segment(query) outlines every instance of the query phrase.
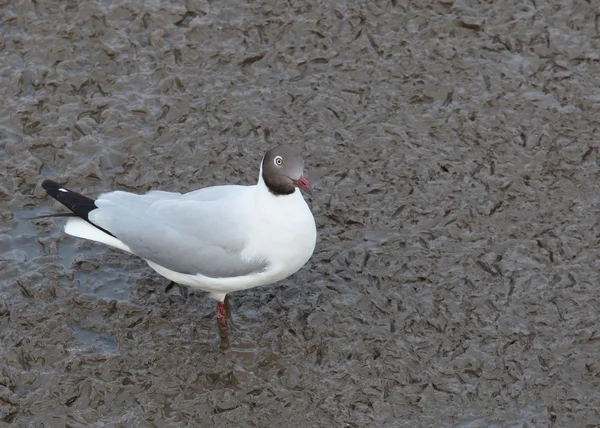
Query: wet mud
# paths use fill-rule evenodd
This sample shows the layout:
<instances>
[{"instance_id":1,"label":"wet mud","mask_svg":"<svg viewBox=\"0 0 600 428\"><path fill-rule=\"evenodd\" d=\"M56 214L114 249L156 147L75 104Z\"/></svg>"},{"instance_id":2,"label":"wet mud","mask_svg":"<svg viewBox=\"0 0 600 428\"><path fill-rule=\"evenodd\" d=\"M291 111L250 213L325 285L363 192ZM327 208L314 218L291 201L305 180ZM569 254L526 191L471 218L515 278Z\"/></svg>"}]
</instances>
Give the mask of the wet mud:
<instances>
[{"instance_id":1,"label":"wet mud","mask_svg":"<svg viewBox=\"0 0 600 428\"><path fill-rule=\"evenodd\" d=\"M95 426L150 427L219 426L259 427L598 426L600 402L599 176L600 48L599 9L592 1L372 1L138 2L117 0L96 2L56 2L9 1L0 6L0 421L11 426L80 427ZM35 215L62 210L40 188L45 177L91 195L116 188L140 193L152 188L183 191L220 183L254 183L262 152L282 141L296 145L306 154L306 173L316 189L311 203L320 235L314 257L301 271L279 284L231 294L233 320L228 349L222 349L212 301L201 292L172 286L135 257L63 235L61 219L28 220Z\"/></svg>"}]
</instances>

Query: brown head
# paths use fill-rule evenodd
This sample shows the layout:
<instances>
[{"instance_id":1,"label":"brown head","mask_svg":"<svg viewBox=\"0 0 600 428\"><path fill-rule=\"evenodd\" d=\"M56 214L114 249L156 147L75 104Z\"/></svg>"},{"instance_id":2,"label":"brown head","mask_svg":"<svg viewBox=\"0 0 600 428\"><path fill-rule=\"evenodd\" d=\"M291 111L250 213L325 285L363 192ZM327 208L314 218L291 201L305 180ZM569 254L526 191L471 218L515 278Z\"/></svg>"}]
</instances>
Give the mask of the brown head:
<instances>
[{"instance_id":1,"label":"brown head","mask_svg":"<svg viewBox=\"0 0 600 428\"><path fill-rule=\"evenodd\" d=\"M294 193L296 187L312 195L312 188L310 184L303 175L304 160L298 151L291 147L286 145L280 145L268 151L263 158L262 167L262 177L266 185L270 192L276 195L288 195Z\"/></svg>"}]
</instances>

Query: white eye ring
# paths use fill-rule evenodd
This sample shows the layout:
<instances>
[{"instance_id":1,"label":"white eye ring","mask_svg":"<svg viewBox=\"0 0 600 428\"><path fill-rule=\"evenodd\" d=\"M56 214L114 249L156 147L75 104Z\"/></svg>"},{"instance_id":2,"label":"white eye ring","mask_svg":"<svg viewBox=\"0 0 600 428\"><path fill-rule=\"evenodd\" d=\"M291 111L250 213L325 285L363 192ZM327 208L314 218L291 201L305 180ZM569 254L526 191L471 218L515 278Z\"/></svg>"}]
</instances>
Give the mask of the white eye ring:
<instances>
[{"instance_id":1,"label":"white eye ring","mask_svg":"<svg viewBox=\"0 0 600 428\"><path fill-rule=\"evenodd\" d=\"M277 166L281 166L283 163L283 158L280 156L276 156L274 159L274 164Z\"/></svg>"}]
</instances>

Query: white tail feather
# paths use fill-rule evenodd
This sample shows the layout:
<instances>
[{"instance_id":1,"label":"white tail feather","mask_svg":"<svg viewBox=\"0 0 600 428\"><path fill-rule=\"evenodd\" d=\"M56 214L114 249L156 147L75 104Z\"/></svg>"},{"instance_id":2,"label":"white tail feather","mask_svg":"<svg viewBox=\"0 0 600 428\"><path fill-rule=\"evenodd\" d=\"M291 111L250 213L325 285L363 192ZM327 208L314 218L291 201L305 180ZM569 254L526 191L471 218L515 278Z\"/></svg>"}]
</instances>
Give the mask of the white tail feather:
<instances>
[{"instance_id":1,"label":"white tail feather","mask_svg":"<svg viewBox=\"0 0 600 428\"><path fill-rule=\"evenodd\" d=\"M65 233L69 234L69 235L102 243L122 250L127 252L132 253L132 250L120 240L110 235L95 227L86 221L78 217L71 217L67 222L64 228Z\"/></svg>"}]
</instances>

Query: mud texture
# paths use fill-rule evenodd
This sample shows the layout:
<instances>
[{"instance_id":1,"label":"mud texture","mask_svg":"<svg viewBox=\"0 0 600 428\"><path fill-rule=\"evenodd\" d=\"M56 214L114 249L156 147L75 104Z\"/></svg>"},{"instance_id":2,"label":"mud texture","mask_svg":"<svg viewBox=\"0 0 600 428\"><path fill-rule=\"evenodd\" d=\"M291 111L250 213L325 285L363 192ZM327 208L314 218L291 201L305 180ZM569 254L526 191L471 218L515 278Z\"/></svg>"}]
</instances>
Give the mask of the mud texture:
<instances>
[{"instance_id":1,"label":"mud texture","mask_svg":"<svg viewBox=\"0 0 600 428\"><path fill-rule=\"evenodd\" d=\"M594 427L600 425L600 256L599 243L600 9L595 1L294 1L7 1L0 8L0 421L16 427L173 427L196 426L279 427L413 427L417 426L506 427ZM26 220L33 215L61 210L38 185L45 176L92 195L114 188L140 192L153 188L186 191L217 183L254 183L262 152L282 141L303 148L307 174L316 189L312 204L320 235L314 258L298 273L280 284L231 294L234 327L228 349L222 351L212 301L198 291L172 286L135 257L63 235L61 220Z\"/></svg>"}]
</instances>

